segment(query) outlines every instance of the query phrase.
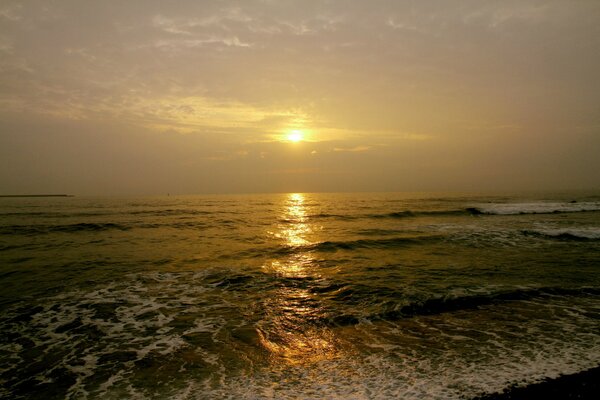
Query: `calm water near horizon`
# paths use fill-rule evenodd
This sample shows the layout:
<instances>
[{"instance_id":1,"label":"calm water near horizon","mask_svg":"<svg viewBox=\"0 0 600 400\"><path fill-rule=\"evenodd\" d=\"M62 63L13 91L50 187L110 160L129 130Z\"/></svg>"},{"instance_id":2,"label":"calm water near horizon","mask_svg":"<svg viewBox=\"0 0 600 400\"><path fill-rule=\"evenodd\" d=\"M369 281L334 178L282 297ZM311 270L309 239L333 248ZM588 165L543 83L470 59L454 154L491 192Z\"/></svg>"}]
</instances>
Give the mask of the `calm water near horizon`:
<instances>
[{"instance_id":1,"label":"calm water near horizon","mask_svg":"<svg viewBox=\"0 0 600 400\"><path fill-rule=\"evenodd\" d=\"M89 399L340 398L467 399L515 384L527 384L600 365L600 194L550 194L531 196L483 196L436 194L294 194L235 196L182 196L126 198L1 198L0 207L0 398Z\"/></svg>"}]
</instances>

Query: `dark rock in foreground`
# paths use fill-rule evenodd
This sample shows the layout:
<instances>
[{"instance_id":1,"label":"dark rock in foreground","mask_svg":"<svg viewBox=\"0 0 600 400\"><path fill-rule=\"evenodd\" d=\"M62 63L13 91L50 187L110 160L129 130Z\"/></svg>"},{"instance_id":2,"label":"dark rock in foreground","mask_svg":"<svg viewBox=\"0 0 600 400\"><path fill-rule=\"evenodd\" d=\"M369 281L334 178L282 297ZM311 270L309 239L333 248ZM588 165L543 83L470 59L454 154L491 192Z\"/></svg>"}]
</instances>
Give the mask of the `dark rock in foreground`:
<instances>
[{"instance_id":1,"label":"dark rock in foreground","mask_svg":"<svg viewBox=\"0 0 600 400\"><path fill-rule=\"evenodd\" d=\"M562 376L535 384L523 387L511 387L506 389L501 393L489 394L478 397L473 400L513 400L560 399L598 399L600 395L600 366L575 374Z\"/></svg>"}]
</instances>

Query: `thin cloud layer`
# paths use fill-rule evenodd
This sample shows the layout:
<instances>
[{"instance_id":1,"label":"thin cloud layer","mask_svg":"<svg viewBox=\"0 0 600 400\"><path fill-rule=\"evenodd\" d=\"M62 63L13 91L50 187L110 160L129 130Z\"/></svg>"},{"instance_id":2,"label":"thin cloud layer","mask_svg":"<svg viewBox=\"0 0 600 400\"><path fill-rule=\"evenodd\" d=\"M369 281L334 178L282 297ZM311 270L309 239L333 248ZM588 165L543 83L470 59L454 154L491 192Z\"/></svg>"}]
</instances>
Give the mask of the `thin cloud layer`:
<instances>
[{"instance_id":1,"label":"thin cloud layer","mask_svg":"<svg viewBox=\"0 0 600 400\"><path fill-rule=\"evenodd\" d=\"M4 1L0 8L0 153L3 170L0 180L4 192L66 191L76 193L137 193L238 191L552 189L597 187L600 114L597 106L600 102L600 6L596 2L484 1L367 1L184 1L168 4L161 2ZM305 132L306 143L292 144L283 140L292 129ZM74 166L97 162L90 171ZM138 160L135 169L125 161L128 157ZM112 172L101 170L116 158ZM43 169L35 157L47 160ZM110 174L120 175L111 184ZM70 150L76 142L80 151ZM148 160L139 154L153 154Z\"/></svg>"}]
</instances>

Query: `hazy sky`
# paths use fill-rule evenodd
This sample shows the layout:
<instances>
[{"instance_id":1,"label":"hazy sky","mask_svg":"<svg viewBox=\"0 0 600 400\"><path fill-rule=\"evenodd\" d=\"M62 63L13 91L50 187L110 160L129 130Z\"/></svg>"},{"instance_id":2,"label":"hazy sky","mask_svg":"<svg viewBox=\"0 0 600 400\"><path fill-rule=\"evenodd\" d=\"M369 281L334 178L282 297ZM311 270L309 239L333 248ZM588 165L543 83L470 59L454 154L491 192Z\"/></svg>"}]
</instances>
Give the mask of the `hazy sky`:
<instances>
[{"instance_id":1,"label":"hazy sky","mask_svg":"<svg viewBox=\"0 0 600 400\"><path fill-rule=\"evenodd\" d=\"M0 1L0 193L142 194L292 191L414 191L600 188L600 1L465 1L290 0L198 1L90 1L72 0ZM304 140L294 143L287 138L291 131L301 131Z\"/></svg>"}]
</instances>

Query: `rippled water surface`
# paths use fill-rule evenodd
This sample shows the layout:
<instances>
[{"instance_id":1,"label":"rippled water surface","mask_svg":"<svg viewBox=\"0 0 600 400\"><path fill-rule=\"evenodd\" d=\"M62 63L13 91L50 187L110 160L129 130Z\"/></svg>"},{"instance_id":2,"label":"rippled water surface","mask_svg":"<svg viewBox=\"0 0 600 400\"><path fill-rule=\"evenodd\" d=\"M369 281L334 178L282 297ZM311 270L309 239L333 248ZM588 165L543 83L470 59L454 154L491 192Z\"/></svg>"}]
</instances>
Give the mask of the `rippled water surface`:
<instances>
[{"instance_id":1,"label":"rippled water surface","mask_svg":"<svg viewBox=\"0 0 600 400\"><path fill-rule=\"evenodd\" d=\"M229 398L469 398L509 386L578 371L600 365L600 197L580 194L518 197L488 197L411 194L283 194L279 195L122 198L2 198L0 206L0 398L165 398L198 399Z\"/></svg>"}]
</instances>

